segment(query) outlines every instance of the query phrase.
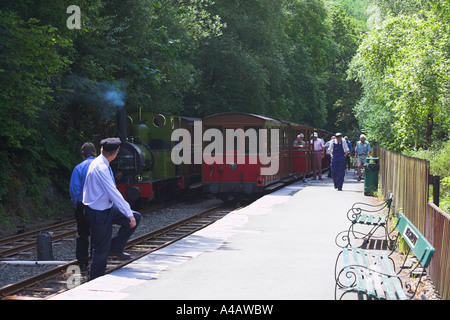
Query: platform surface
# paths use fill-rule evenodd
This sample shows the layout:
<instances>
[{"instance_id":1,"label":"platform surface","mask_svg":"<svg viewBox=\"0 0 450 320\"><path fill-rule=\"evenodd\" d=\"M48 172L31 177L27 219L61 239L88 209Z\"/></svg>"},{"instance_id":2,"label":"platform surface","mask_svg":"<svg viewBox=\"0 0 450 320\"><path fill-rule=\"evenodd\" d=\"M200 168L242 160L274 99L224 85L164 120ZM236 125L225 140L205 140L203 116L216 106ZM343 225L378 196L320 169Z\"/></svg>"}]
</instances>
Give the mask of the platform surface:
<instances>
[{"instance_id":1,"label":"platform surface","mask_svg":"<svg viewBox=\"0 0 450 320\"><path fill-rule=\"evenodd\" d=\"M364 196L364 181L353 180L353 171L347 173L342 191L334 190L332 179L324 177L322 181L297 182L261 198L245 208L235 211L213 224L163 249L145 256L121 269L51 298L55 300L131 299L170 300L334 300L334 268L339 249L335 243L335 236L350 226L345 214L354 202L378 203L376 198Z\"/></svg>"}]
</instances>

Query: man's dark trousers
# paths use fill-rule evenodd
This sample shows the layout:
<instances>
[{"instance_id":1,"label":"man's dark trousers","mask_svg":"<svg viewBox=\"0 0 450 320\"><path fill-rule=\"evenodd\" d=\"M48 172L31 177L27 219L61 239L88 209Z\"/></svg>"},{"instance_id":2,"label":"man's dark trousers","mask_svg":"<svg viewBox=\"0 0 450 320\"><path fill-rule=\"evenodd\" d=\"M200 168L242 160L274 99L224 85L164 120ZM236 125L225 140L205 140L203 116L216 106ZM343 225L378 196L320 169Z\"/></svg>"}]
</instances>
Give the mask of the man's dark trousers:
<instances>
[{"instance_id":1,"label":"man's dark trousers","mask_svg":"<svg viewBox=\"0 0 450 320\"><path fill-rule=\"evenodd\" d=\"M78 202L75 211L75 218L77 222L77 227L76 250L76 258L80 265L88 265L89 259L89 244L90 228L88 223L85 218L84 213L84 206L82 202Z\"/></svg>"},{"instance_id":2,"label":"man's dark trousers","mask_svg":"<svg viewBox=\"0 0 450 320\"><path fill-rule=\"evenodd\" d=\"M91 228L92 255L89 276L89 281L101 276L105 274L108 256L110 251L118 253L122 252L128 240L133 233L140 222L141 216L138 212L133 211L136 222L136 226L132 229L129 224L130 220L118 210L118 208L114 206L111 208L106 210L100 211L92 209L87 206L85 209L85 216ZM112 238L112 225L114 224L121 225L118 231Z\"/></svg>"},{"instance_id":3,"label":"man's dark trousers","mask_svg":"<svg viewBox=\"0 0 450 320\"><path fill-rule=\"evenodd\" d=\"M332 174L335 185L338 189L342 189L343 183L344 183L345 171L345 153L343 149L342 143L338 144L335 143L333 146L333 150L332 152L333 156L331 160L331 162Z\"/></svg>"}]
</instances>

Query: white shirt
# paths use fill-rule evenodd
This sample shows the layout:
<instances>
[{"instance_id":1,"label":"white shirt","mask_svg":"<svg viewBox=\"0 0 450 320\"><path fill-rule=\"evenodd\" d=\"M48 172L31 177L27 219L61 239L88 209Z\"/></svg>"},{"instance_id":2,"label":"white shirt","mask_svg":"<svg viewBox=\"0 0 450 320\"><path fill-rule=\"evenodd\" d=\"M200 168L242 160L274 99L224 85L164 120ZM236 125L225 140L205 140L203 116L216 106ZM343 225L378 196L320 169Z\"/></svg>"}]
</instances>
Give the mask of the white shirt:
<instances>
[{"instance_id":1,"label":"white shirt","mask_svg":"<svg viewBox=\"0 0 450 320\"><path fill-rule=\"evenodd\" d=\"M108 160L101 154L91 162L86 177L83 190L83 203L92 209L102 211L111 208L114 204L126 217L133 217L133 213L130 206L123 197L116 187Z\"/></svg>"},{"instance_id":2,"label":"white shirt","mask_svg":"<svg viewBox=\"0 0 450 320\"><path fill-rule=\"evenodd\" d=\"M316 151L322 151L324 147L324 144L321 139L317 138L316 140L313 139L310 141L313 146L313 150Z\"/></svg>"},{"instance_id":3,"label":"white shirt","mask_svg":"<svg viewBox=\"0 0 450 320\"><path fill-rule=\"evenodd\" d=\"M341 145L342 143L344 153L349 151L349 148L347 143L345 139L343 138L341 138ZM330 143L328 148L328 152L332 152L334 144L338 144L338 143L337 139L334 139L330 140Z\"/></svg>"}]
</instances>

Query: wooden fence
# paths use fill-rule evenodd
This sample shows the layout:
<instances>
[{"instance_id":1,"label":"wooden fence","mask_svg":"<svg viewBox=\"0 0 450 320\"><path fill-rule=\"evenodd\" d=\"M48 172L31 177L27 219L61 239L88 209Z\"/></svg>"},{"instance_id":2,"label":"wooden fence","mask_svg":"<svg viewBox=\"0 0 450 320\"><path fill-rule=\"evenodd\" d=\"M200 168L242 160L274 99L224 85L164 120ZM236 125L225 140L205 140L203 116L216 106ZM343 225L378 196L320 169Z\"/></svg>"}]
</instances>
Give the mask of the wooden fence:
<instances>
[{"instance_id":1,"label":"wooden fence","mask_svg":"<svg viewBox=\"0 0 450 320\"><path fill-rule=\"evenodd\" d=\"M431 242L435 249L435 252L430 264L428 271L429 275L437 289L443 299L448 300L450 299L450 222L450 216L444 212L434 204L429 202L426 217L426 230L424 234L427 239Z\"/></svg>"},{"instance_id":2,"label":"wooden fence","mask_svg":"<svg viewBox=\"0 0 450 320\"><path fill-rule=\"evenodd\" d=\"M394 196L393 203L396 211L402 211L415 226L424 234L425 226L425 214L427 207L429 192L429 180L430 164L428 160L419 159L407 156L379 147L375 147L373 151L373 155L379 158L380 169L379 184L385 198L392 192Z\"/></svg>"},{"instance_id":3,"label":"wooden fence","mask_svg":"<svg viewBox=\"0 0 450 320\"><path fill-rule=\"evenodd\" d=\"M403 212L418 228L425 236L435 248L435 253L428 271L430 277L437 289L443 299L450 300L450 216L445 213L434 204L429 201L429 187L430 165L429 161L421 159L410 157L379 147L375 147L373 153L374 157L378 157L380 165L379 185L385 198L392 192L394 196L393 200L394 210Z\"/></svg>"}]
</instances>

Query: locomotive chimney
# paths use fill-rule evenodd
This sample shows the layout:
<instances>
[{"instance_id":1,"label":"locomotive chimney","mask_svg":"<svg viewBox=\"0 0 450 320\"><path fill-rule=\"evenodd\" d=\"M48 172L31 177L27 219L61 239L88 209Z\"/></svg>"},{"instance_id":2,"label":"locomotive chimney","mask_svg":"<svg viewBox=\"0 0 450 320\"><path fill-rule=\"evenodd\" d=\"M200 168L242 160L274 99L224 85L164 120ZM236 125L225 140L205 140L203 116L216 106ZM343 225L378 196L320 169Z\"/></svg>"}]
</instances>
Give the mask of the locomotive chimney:
<instances>
[{"instance_id":1,"label":"locomotive chimney","mask_svg":"<svg viewBox=\"0 0 450 320\"><path fill-rule=\"evenodd\" d=\"M118 134L120 139L122 143L127 141L126 140L127 136L126 131L126 111L125 107L118 107L117 110L117 124Z\"/></svg>"}]
</instances>

